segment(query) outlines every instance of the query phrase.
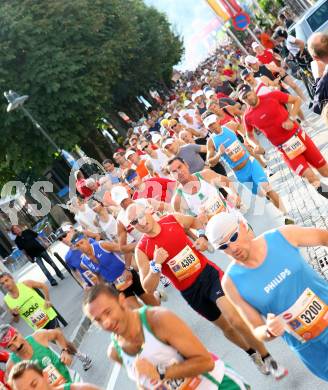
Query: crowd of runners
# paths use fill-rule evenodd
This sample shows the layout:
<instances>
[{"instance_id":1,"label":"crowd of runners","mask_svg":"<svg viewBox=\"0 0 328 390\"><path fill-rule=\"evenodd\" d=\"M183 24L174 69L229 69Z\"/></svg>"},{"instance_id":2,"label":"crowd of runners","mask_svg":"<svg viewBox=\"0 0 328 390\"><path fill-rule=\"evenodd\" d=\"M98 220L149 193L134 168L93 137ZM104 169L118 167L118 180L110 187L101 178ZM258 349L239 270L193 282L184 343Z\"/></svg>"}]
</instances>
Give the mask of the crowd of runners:
<instances>
[{"instance_id":1,"label":"crowd of runners","mask_svg":"<svg viewBox=\"0 0 328 390\"><path fill-rule=\"evenodd\" d=\"M78 193L67 205L77 224L65 223L61 227L57 238L69 247L65 260L84 290L83 311L90 319L112 335L107 358L124 366L127 375L142 389L251 389L252 378L242 378L236 371L203 345L197 336L177 314L165 308L166 288L177 289L188 306L208 321L256 365L260 375L270 375L276 380L282 379L289 373L270 352L270 341L281 336L309 371L328 382L328 284L307 263L298 249L302 247L328 245L328 231L312 227L296 226L279 194L279 189L271 185L267 151L260 143L259 133L267 138L293 173L302 177L325 199L328 193L323 180L328 176L327 161L308 133L311 129L302 112L302 105L310 103L286 68L286 51L297 59L308 54L305 43L289 36L282 27L264 42L253 42L246 57L235 45L221 47L192 73L183 74L171 92L158 108L150 110L147 117L129 131L125 144L103 163L104 174L85 179L82 169L75 174ZM93 390L95 386L81 383L79 374L68 368L74 356L80 359L85 370L90 368L92 358L77 350L62 332L46 285L35 281L16 282L10 274L2 273L0 283L6 293L5 302L15 321L22 317L35 332L26 338L10 324L0 326L0 348L8 353L5 382L15 390L63 388ZM247 209L243 201L245 191L255 197L264 197L275 206L281 216L282 226L256 236L245 216ZM37 238L14 225L12 231L20 248L27 252L39 249L29 243ZM225 273L219 266L222 251L227 254L231 262ZM54 342L61 350L59 355L49 347ZM52 285L58 285L53 276L46 275ZM43 298L34 290L42 290Z\"/></svg>"}]
</instances>

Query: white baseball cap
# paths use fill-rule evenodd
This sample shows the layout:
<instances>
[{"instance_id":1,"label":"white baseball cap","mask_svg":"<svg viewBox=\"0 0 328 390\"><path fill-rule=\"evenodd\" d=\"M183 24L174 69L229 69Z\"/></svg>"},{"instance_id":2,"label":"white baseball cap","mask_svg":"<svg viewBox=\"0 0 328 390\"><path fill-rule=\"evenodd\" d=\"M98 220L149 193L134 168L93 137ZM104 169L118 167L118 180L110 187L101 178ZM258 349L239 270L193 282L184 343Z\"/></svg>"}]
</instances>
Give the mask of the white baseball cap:
<instances>
[{"instance_id":1,"label":"white baseball cap","mask_svg":"<svg viewBox=\"0 0 328 390\"><path fill-rule=\"evenodd\" d=\"M162 136L161 135L157 133L153 133L152 136L152 142L155 144L159 142L162 138Z\"/></svg>"},{"instance_id":2,"label":"white baseball cap","mask_svg":"<svg viewBox=\"0 0 328 390\"><path fill-rule=\"evenodd\" d=\"M193 95L192 93L192 101L194 102L196 98L197 98L204 95L203 91L201 90L196 91Z\"/></svg>"},{"instance_id":3,"label":"white baseball cap","mask_svg":"<svg viewBox=\"0 0 328 390\"><path fill-rule=\"evenodd\" d=\"M206 227L206 236L212 246L216 249L220 246L223 240L228 234L233 232L234 229L237 229L239 223L242 219L241 214L234 212L221 212L210 219Z\"/></svg>"},{"instance_id":4,"label":"white baseball cap","mask_svg":"<svg viewBox=\"0 0 328 390\"><path fill-rule=\"evenodd\" d=\"M127 159L132 155L136 153L136 151L131 149L130 149L126 151L125 155L125 159Z\"/></svg>"},{"instance_id":5,"label":"white baseball cap","mask_svg":"<svg viewBox=\"0 0 328 390\"><path fill-rule=\"evenodd\" d=\"M119 185L112 188L111 193L112 200L118 205L120 205L123 200L126 199L130 198L130 197L127 191L124 187Z\"/></svg>"},{"instance_id":6,"label":"white baseball cap","mask_svg":"<svg viewBox=\"0 0 328 390\"><path fill-rule=\"evenodd\" d=\"M168 119L171 118L171 113L165 113L164 118L164 119Z\"/></svg>"},{"instance_id":7,"label":"white baseball cap","mask_svg":"<svg viewBox=\"0 0 328 390\"><path fill-rule=\"evenodd\" d=\"M212 114L208 116L203 120L204 127L205 125L206 129L209 129L209 126L215 123L216 123L217 119L218 119L216 115L214 114Z\"/></svg>"},{"instance_id":8,"label":"white baseball cap","mask_svg":"<svg viewBox=\"0 0 328 390\"><path fill-rule=\"evenodd\" d=\"M143 134L147 132L148 132L149 128L145 125L144 124L141 128L141 133L143 133Z\"/></svg>"},{"instance_id":9,"label":"white baseball cap","mask_svg":"<svg viewBox=\"0 0 328 390\"><path fill-rule=\"evenodd\" d=\"M209 89L205 91L205 95L207 99L210 99L214 94L215 96L215 92L213 90Z\"/></svg>"},{"instance_id":10,"label":"white baseball cap","mask_svg":"<svg viewBox=\"0 0 328 390\"><path fill-rule=\"evenodd\" d=\"M256 57L249 55L248 54L245 58L245 63L248 64L256 64L258 61Z\"/></svg>"},{"instance_id":11,"label":"white baseball cap","mask_svg":"<svg viewBox=\"0 0 328 390\"><path fill-rule=\"evenodd\" d=\"M258 42L254 41L251 46L254 51L257 47L261 46L260 45Z\"/></svg>"},{"instance_id":12,"label":"white baseball cap","mask_svg":"<svg viewBox=\"0 0 328 390\"><path fill-rule=\"evenodd\" d=\"M187 100L184 101L184 107L188 107L191 103L192 105L192 101L191 101L187 99Z\"/></svg>"},{"instance_id":13,"label":"white baseball cap","mask_svg":"<svg viewBox=\"0 0 328 390\"><path fill-rule=\"evenodd\" d=\"M175 140L172 138L168 138L163 142L162 147L163 148L164 148L165 150L166 146L173 144Z\"/></svg>"}]
</instances>

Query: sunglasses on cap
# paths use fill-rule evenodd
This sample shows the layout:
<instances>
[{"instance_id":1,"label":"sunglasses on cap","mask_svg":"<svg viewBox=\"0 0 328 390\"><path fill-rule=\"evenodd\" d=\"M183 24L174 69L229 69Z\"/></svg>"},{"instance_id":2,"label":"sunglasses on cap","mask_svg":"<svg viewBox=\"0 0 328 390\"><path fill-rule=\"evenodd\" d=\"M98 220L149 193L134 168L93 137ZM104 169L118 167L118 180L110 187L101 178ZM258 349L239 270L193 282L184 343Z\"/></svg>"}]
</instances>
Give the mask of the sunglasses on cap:
<instances>
[{"instance_id":1,"label":"sunglasses on cap","mask_svg":"<svg viewBox=\"0 0 328 390\"><path fill-rule=\"evenodd\" d=\"M125 182L130 183L139 175L135 172L134 172L129 175L125 177Z\"/></svg>"},{"instance_id":2,"label":"sunglasses on cap","mask_svg":"<svg viewBox=\"0 0 328 390\"><path fill-rule=\"evenodd\" d=\"M142 212L134 219L130 221L130 225L135 226L138 224L139 224L140 220L142 220L145 216L145 211Z\"/></svg>"},{"instance_id":3,"label":"sunglasses on cap","mask_svg":"<svg viewBox=\"0 0 328 390\"><path fill-rule=\"evenodd\" d=\"M80 241L85 238L84 235L80 233L75 233L77 234L74 234L71 240L71 244L74 245L75 245Z\"/></svg>"},{"instance_id":4,"label":"sunglasses on cap","mask_svg":"<svg viewBox=\"0 0 328 390\"><path fill-rule=\"evenodd\" d=\"M141 151L145 151L145 148L146 150L149 146L149 144L147 144L140 148Z\"/></svg>"},{"instance_id":5,"label":"sunglasses on cap","mask_svg":"<svg viewBox=\"0 0 328 390\"><path fill-rule=\"evenodd\" d=\"M224 250L227 249L230 243L234 242L238 239L239 233L239 226L238 226L236 231L230 236L229 240L224 243L223 243L216 249L220 250Z\"/></svg>"}]
</instances>

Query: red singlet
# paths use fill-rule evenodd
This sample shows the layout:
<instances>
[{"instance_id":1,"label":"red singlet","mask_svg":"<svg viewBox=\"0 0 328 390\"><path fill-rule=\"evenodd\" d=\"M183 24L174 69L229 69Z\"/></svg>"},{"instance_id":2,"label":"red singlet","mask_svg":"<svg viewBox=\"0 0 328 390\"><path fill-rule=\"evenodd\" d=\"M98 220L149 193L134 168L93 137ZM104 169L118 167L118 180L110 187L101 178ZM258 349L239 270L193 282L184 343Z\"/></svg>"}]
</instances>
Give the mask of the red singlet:
<instances>
[{"instance_id":1,"label":"red singlet","mask_svg":"<svg viewBox=\"0 0 328 390\"><path fill-rule=\"evenodd\" d=\"M200 252L193 248L193 243L187 236L183 228L172 214L161 218L158 222L161 227L161 232L155 237L150 237L144 234L138 243L137 248L144 252L148 257L150 261L153 259L154 250L156 245L165 249L169 255L167 260L162 265L162 273L170 279L170 280L178 290L183 291L191 286L208 263L212 264L217 269L223 273L217 266L213 264ZM182 262L171 260L182 251L186 249L187 246L187 249L192 248L191 259L190 254L184 258ZM181 279L181 274L188 275L190 276ZM196 262L192 257L197 257ZM171 261L171 266L169 266L170 261ZM198 267L195 267L197 262Z\"/></svg>"}]
</instances>

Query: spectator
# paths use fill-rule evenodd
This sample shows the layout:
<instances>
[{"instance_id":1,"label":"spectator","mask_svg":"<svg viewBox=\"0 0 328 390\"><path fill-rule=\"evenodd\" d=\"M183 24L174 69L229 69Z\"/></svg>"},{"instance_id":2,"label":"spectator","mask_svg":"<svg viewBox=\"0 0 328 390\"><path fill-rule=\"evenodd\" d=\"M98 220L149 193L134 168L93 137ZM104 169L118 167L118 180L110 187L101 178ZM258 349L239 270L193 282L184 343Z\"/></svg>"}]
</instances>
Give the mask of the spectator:
<instances>
[{"instance_id":1,"label":"spectator","mask_svg":"<svg viewBox=\"0 0 328 390\"><path fill-rule=\"evenodd\" d=\"M328 34L326 33L325 33L318 32L311 35L307 43L309 51L314 60L319 60L326 64L328 64Z\"/></svg>"},{"instance_id":2,"label":"spectator","mask_svg":"<svg viewBox=\"0 0 328 390\"><path fill-rule=\"evenodd\" d=\"M83 198L87 198L91 196L92 195L94 191L87 186L86 181L86 180L82 171L79 170L74 173L76 181L76 188L78 192Z\"/></svg>"},{"instance_id":3,"label":"spectator","mask_svg":"<svg viewBox=\"0 0 328 390\"><path fill-rule=\"evenodd\" d=\"M11 232L16 235L15 242L17 246L20 250L23 250L30 262L36 262L49 281L52 286L58 285L57 281L54 278L50 273L43 262L43 260L47 262L54 270L57 276L62 280L64 279L64 275L63 275L47 252L46 248L47 244L45 240L40 237L37 233L30 229L23 230L21 226L17 225L12 225Z\"/></svg>"},{"instance_id":4,"label":"spectator","mask_svg":"<svg viewBox=\"0 0 328 390\"><path fill-rule=\"evenodd\" d=\"M120 182L121 177L122 173L120 168L115 167L113 161L109 159L107 159L103 161L102 164L107 173L106 175L108 176L112 183L112 184L116 184Z\"/></svg>"}]
</instances>

